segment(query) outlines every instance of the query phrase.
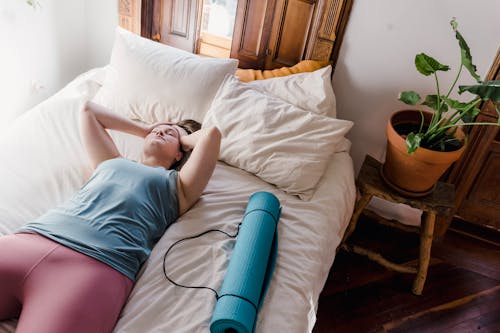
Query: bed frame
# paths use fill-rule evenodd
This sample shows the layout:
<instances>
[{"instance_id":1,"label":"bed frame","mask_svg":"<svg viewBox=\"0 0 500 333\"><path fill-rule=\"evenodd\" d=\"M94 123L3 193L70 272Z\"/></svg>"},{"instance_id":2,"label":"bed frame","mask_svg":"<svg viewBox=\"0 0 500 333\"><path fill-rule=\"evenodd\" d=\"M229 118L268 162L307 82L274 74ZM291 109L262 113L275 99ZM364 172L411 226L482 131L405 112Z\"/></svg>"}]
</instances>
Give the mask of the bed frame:
<instances>
[{"instance_id":1,"label":"bed frame","mask_svg":"<svg viewBox=\"0 0 500 333\"><path fill-rule=\"evenodd\" d=\"M353 0L238 0L238 4L232 43L230 47L230 56L239 60L241 68L270 69L293 65L304 59L329 61L335 69L335 66L343 36L348 20ZM194 52L199 51L199 28L201 15L196 15L201 11L203 0L119 0L119 25L147 38Z\"/></svg>"}]
</instances>

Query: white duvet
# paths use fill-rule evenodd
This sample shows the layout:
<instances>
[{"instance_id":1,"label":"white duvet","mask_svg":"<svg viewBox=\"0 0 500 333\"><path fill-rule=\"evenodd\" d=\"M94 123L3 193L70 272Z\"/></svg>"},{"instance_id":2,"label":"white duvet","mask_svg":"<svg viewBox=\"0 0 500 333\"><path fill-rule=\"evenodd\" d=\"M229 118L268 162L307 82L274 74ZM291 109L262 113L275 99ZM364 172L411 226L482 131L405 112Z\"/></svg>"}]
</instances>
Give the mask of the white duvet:
<instances>
[{"instance_id":1,"label":"white duvet","mask_svg":"<svg viewBox=\"0 0 500 333\"><path fill-rule=\"evenodd\" d=\"M214 228L233 233L241 220L249 197L255 191L270 191L280 198L282 213L278 226L279 245L277 263L265 301L258 317L257 332L311 332L314 325L318 299L353 209L355 197L354 176L351 158L347 152L334 153L311 201L304 201L289 195L249 173L219 162L212 178L198 203L170 227L155 247L149 259L142 268L137 282L116 326L115 332L208 332L210 319L216 302L214 294L207 290L184 289L173 285L163 277L163 256L168 247L177 240ZM105 69L95 69L80 76L60 92L25 114L0 135L0 235L15 232L21 225L67 199L80 187L90 174L85 152L80 142L78 123L78 112L83 96L90 98L98 91ZM218 233L211 233L200 238L181 243L168 255L166 265L169 276L181 284L210 286L215 289L220 289L235 240L229 239ZM137 159L141 148L141 139L118 133L112 134L122 154L128 158ZM0 332L14 332L15 321L0 322Z\"/></svg>"}]
</instances>

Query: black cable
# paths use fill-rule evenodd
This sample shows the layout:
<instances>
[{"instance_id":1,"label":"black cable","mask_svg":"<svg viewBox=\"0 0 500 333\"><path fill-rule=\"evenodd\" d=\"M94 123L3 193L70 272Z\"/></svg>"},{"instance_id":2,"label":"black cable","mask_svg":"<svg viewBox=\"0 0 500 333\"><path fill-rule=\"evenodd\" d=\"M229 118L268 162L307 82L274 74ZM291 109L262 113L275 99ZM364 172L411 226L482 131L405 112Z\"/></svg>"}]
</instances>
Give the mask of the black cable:
<instances>
[{"instance_id":1,"label":"black cable","mask_svg":"<svg viewBox=\"0 0 500 333\"><path fill-rule=\"evenodd\" d=\"M172 249L178 244L182 242L200 237L211 232L218 232L223 234L231 238L235 238L238 236L242 222L237 225L237 229L236 234L232 235L222 230L216 229L210 229L193 236L183 238L173 243L167 250L164 255L163 260L163 272L166 279L170 282L176 286L189 289L206 289L210 290L214 293L217 300L222 297L227 296L232 296L240 298L246 301L251 304L254 308L257 313L259 308L250 300L242 296L233 294L227 294L219 295L217 291L212 288L204 286L187 286L176 282L167 275L166 268L166 260L167 256ZM262 211L270 215L273 219L276 225L278 221L274 215L270 212L264 209L255 209L248 212L244 215L242 221L249 214L256 211Z\"/></svg>"},{"instance_id":2,"label":"black cable","mask_svg":"<svg viewBox=\"0 0 500 333\"><path fill-rule=\"evenodd\" d=\"M222 230L216 229L210 229L196 235L180 239L171 245L167 250L164 255L163 260L163 270L165 278L170 282L176 286L184 288L195 289L207 289L212 291L215 295L217 300L220 298L216 290L212 288L204 286L189 286L183 285L174 281L167 275L166 268L166 260L167 256L174 246L184 241L194 239L202 236L211 232L218 232L223 234L231 238L236 238L239 233L242 222L237 225L237 229L236 234L232 235Z\"/></svg>"}]
</instances>

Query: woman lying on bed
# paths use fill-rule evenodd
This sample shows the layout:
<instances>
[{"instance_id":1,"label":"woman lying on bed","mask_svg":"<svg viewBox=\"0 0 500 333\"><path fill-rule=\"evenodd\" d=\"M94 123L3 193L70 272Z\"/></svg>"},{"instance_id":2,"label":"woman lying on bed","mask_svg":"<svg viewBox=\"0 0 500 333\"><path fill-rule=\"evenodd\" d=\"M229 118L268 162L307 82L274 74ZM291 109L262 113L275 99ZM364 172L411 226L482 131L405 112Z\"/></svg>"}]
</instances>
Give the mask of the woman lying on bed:
<instances>
[{"instance_id":1,"label":"woman lying on bed","mask_svg":"<svg viewBox=\"0 0 500 333\"><path fill-rule=\"evenodd\" d=\"M0 320L19 317L17 332L62 332L111 332L132 288L137 273L153 247L171 223L188 210L199 198L214 170L219 151L221 134L217 128L199 129L200 125L192 121L145 126L135 123L88 101L81 110L81 135L94 170L92 177L70 200L22 227L16 234L0 237ZM122 158L106 129L116 130L143 137L144 143L141 162L136 162ZM191 149L190 157L178 172L173 168L178 168Z\"/></svg>"}]
</instances>

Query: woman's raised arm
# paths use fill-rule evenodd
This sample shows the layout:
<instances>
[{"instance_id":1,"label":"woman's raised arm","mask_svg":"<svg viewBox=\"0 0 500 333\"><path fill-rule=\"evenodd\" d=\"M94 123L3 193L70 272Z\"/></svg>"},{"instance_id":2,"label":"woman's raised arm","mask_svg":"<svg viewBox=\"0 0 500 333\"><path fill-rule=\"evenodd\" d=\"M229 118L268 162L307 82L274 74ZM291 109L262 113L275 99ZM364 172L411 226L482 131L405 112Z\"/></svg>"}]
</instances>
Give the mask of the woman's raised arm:
<instances>
[{"instance_id":1,"label":"woman's raised arm","mask_svg":"<svg viewBox=\"0 0 500 333\"><path fill-rule=\"evenodd\" d=\"M116 146L106 129L116 130L139 136L144 137L149 133L150 128L135 122L109 110L102 106L92 102L86 102L81 111L81 122L80 129L82 140L91 161L93 168L97 167L102 161L121 156Z\"/></svg>"},{"instance_id":2,"label":"woman's raised arm","mask_svg":"<svg viewBox=\"0 0 500 333\"><path fill-rule=\"evenodd\" d=\"M221 137L221 132L215 127L210 128L204 128L189 135L181 136L181 144L185 150L193 149L189 159L181 169L179 173L178 182L179 211L181 215L189 209L199 198L213 173L219 153Z\"/></svg>"}]
</instances>

